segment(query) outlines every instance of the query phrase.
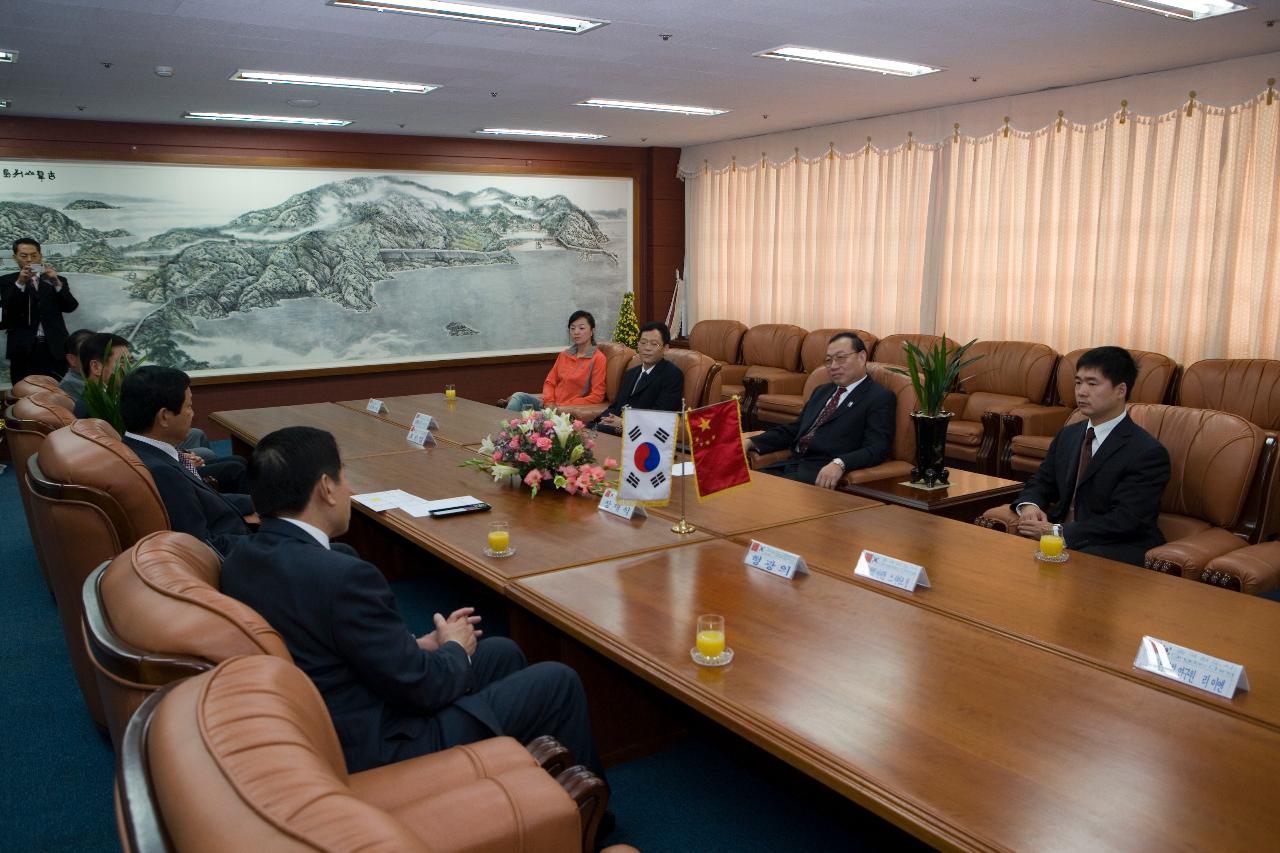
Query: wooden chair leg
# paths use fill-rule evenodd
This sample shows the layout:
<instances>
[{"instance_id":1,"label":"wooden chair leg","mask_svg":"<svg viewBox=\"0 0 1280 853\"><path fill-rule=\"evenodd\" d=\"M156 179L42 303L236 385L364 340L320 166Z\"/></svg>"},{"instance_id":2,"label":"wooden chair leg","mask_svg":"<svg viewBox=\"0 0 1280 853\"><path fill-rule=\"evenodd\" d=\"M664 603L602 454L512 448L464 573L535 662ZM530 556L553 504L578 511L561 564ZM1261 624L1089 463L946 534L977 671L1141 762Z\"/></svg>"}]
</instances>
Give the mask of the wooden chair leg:
<instances>
[{"instance_id":1,"label":"wooden chair leg","mask_svg":"<svg viewBox=\"0 0 1280 853\"><path fill-rule=\"evenodd\" d=\"M553 777L558 777L567 769L575 764L571 751L552 736L544 735L533 740L527 745L527 749L542 768Z\"/></svg>"},{"instance_id":2,"label":"wooden chair leg","mask_svg":"<svg viewBox=\"0 0 1280 853\"><path fill-rule=\"evenodd\" d=\"M606 782L582 765L575 765L562 772L556 779L578 806L582 830L582 853L593 853L596 849L596 838L607 807L610 792Z\"/></svg>"}]
</instances>

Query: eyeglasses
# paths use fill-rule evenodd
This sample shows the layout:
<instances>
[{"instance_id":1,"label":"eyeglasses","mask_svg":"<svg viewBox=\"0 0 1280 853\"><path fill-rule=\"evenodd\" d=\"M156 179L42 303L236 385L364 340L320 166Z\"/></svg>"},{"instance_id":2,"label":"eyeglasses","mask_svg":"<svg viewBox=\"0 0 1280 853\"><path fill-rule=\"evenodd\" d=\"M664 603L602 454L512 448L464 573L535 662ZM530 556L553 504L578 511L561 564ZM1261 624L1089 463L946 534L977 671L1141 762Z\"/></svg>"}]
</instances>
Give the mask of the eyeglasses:
<instances>
[{"instance_id":1,"label":"eyeglasses","mask_svg":"<svg viewBox=\"0 0 1280 853\"><path fill-rule=\"evenodd\" d=\"M824 365L828 367L835 365L843 365L848 359L856 354L854 351L846 351L848 352L839 353L833 356L827 356L824 360Z\"/></svg>"}]
</instances>

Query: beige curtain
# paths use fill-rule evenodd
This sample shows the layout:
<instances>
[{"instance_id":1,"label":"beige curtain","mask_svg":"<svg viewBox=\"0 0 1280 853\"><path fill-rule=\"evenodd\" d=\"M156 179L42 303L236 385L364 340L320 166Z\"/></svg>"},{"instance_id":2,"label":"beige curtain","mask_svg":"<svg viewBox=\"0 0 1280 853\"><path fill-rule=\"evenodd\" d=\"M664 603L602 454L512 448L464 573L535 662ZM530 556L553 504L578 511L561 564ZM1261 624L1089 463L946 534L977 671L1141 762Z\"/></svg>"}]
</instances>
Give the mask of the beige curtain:
<instances>
[{"instance_id":1,"label":"beige curtain","mask_svg":"<svg viewBox=\"0 0 1280 853\"><path fill-rule=\"evenodd\" d=\"M787 322L811 328L849 325L870 330L916 328L920 326L930 189L938 147L911 144L886 152L868 147L852 155L833 154L810 161L795 156L780 165L763 159L746 167L737 163L686 178L687 268L691 319L728 317L748 323Z\"/></svg>"}]
</instances>

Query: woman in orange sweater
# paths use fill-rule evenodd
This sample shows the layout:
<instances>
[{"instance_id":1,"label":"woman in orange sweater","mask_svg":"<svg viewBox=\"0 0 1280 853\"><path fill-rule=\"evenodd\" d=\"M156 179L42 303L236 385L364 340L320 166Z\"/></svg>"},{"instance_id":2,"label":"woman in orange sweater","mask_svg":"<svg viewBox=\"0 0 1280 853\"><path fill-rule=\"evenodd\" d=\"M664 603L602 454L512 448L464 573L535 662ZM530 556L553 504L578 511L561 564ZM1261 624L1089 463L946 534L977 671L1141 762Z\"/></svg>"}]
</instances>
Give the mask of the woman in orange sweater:
<instances>
[{"instance_id":1,"label":"woman in orange sweater","mask_svg":"<svg viewBox=\"0 0 1280 853\"><path fill-rule=\"evenodd\" d=\"M606 378L606 357L596 346L594 339L595 321L590 311L578 310L569 317L568 330L572 345L560 353L546 378L541 395L519 392L512 395L507 404L508 410L517 411L603 402L605 398Z\"/></svg>"}]
</instances>

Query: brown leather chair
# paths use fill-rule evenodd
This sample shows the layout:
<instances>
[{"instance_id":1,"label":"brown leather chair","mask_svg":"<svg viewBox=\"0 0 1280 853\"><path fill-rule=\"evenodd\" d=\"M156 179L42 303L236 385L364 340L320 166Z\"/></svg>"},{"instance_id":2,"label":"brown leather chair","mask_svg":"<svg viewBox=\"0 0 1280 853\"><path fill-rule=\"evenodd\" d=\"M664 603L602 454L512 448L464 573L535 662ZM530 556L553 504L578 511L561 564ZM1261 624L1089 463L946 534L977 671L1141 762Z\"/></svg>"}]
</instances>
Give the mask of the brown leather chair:
<instances>
[{"instance_id":1,"label":"brown leather chair","mask_svg":"<svg viewBox=\"0 0 1280 853\"><path fill-rule=\"evenodd\" d=\"M38 451L46 435L74 421L74 401L60 391L39 390L31 394L18 398L5 413L5 432L18 482L19 491L38 563L46 582L52 592L43 544L50 534L37 528L32 509L32 501L28 482L23 473L27 468L27 460Z\"/></svg>"},{"instance_id":2,"label":"brown leather chair","mask_svg":"<svg viewBox=\"0 0 1280 853\"><path fill-rule=\"evenodd\" d=\"M983 473L995 473L1002 416L1015 408L1031 403L1041 404L1045 400L1058 357L1056 352L1044 344L1013 341L978 341L967 351L966 358L981 358L964 370L959 383L963 395L948 426L946 456Z\"/></svg>"},{"instance_id":3,"label":"brown leather chair","mask_svg":"<svg viewBox=\"0 0 1280 853\"><path fill-rule=\"evenodd\" d=\"M702 320L695 324L688 336L689 349L705 354L718 362L722 366L739 363L742 339L747 330L747 326L735 320Z\"/></svg>"},{"instance_id":4,"label":"brown leather chair","mask_svg":"<svg viewBox=\"0 0 1280 853\"><path fill-rule=\"evenodd\" d=\"M248 606L220 592L220 559L209 546L185 533L162 531L147 535L110 562L98 567L86 580L83 589L84 639L94 667L109 729L118 751L125 726L136 709L150 694L171 681L211 669L217 663L240 655L267 654L293 661L282 638L263 618Z\"/></svg>"},{"instance_id":5,"label":"brown leather chair","mask_svg":"<svg viewBox=\"0 0 1280 853\"><path fill-rule=\"evenodd\" d=\"M697 408L720 400L721 396L720 364L708 355L689 349L679 349L669 348L665 357L681 369L684 376L684 399L686 407L690 409Z\"/></svg>"},{"instance_id":6,"label":"brown leather chair","mask_svg":"<svg viewBox=\"0 0 1280 853\"><path fill-rule=\"evenodd\" d=\"M808 378L816 370L823 368L827 347L831 337L847 329L832 328L810 331L803 340L800 351L802 377L775 377L771 390L755 398L754 422L761 425L770 424L789 423L799 416L807 399L803 389L808 385ZM863 330L852 330L861 338L870 358L878 340L875 335Z\"/></svg>"},{"instance_id":7,"label":"brown leather chair","mask_svg":"<svg viewBox=\"0 0 1280 853\"><path fill-rule=\"evenodd\" d=\"M168 516L149 472L104 420L81 419L48 435L37 454L28 458L27 474L37 531L41 531L49 575L73 667L91 716L99 726L106 728L106 719L97 689L94 669L85 648L81 626L83 585L87 576L98 566L134 544L142 535L169 528Z\"/></svg>"},{"instance_id":8,"label":"brown leather chair","mask_svg":"<svg viewBox=\"0 0 1280 853\"><path fill-rule=\"evenodd\" d=\"M1280 361L1260 359L1212 359L1198 362L1187 367L1177 394L1179 405L1216 409L1236 414L1248 420L1263 430L1265 438L1263 453L1237 531L1247 536L1251 542L1260 542L1280 536L1280 421Z\"/></svg>"},{"instance_id":9,"label":"brown leather chair","mask_svg":"<svg viewBox=\"0 0 1280 853\"><path fill-rule=\"evenodd\" d=\"M784 383L791 388L798 382L803 385L804 374L799 371L799 351L807 331L797 326L786 324L761 324L748 330L742 339L742 364L722 366L721 374L722 382L721 401L736 397L740 400L741 410L750 422L750 416L754 409L754 401L761 394L772 393Z\"/></svg>"},{"instance_id":10,"label":"brown leather chair","mask_svg":"<svg viewBox=\"0 0 1280 853\"><path fill-rule=\"evenodd\" d=\"M1244 418L1224 412L1154 404L1133 404L1129 409L1130 418L1168 448L1171 460L1171 479L1163 494L1158 524L1167 542L1146 552L1146 568L1229 587L1258 591L1273 588L1280 579L1280 560L1267 564L1273 551L1262 546L1248 549L1246 567L1221 558L1245 549L1245 540L1231 532L1239 520L1263 444L1263 432ZM978 523L996 529L1009 530L1015 515L1008 505L986 511ZM1241 570L1247 575L1232 575Z\"/></svg>"},{"instance_id":11,"label":"brown leather chair","mask_svg":"<svg viewBox=\"0 0 1280 853\"><path fill-rule=\"evenodd\" d=\"M1024 479L1035 471L1043 461L1053 437L1062 427L1081 419L1074 406L1074 377L1078 359L1088 350L1078 349L1068 353L1059 360L1055 376L1053 405L1029 405L1016 407L1002 417L1000 447L997 467L1000 476ZM1138 366L1138 375L1130 394L1130 403L1158 404L1167 402L1177 373L1177 363L1163 354L1138 350L1129 350Z\"/></svg>"},{"instance_id":12,"label":"brown leather chair","mask_svg":"<svg viewBox=\"0 0 1280 853\"><path fill-rule=\"evenodd\" d=\"M909 341L924 350L934 347L941 340L941 336L929 334L894 334L878 340L874 348L867 346L872 352L872 361L883 364L894 365L905 368L907 365L906 352L903 345ZM959 346L956 342L947 337L947 345L949 349Z\"/></svg>"},{"instance_id":13,"label":"brown leather chair","mask_svg":"<svg viewBox=\"0 0 1280 853\"><path fill-rule=\"evenodd\" d=\"M605 410L618 393L623 375L632 363L638 363L638 357L633 349L623 344L612 342L601 342L597 345L606 358L606 390L605 401L601 403L563 406L557 407L562 411L569 412L586 423L592 420Z\"/></svg>"},{"instance_id":14,"label":"brown leather chair","mask_svg":"<svg viewBox=\"0 0 1280 853\"><path fill-rule=\"evenodd\" d=\"M5 405L10 405L18 399L40 391L51 391L66 394L61 388L58 379L52 376L40 374L30 374L8 390Z\"/></svg>"},{"instance_id":15,"label":"brown leather chair","mask_svg":"<svg viewBox=\"0 0 1280 853\"><path fill-rule=\"evenodd\" d=\"M117 820L122 845L128 853L160 851L389 851L555 853L578 850L594 840L594 826L584 834L576 800L512 738L496 738L349 775L326 707L309 678L290 662L267 654L228 659L209 672L171 684L147 700L128 725L123 744L117 792ZM559 778L576 787L586 782L581 767L568 769ZM591 776L600 795L596 821L608 794L601 781Z\"/></svg>"}]
</instances>

